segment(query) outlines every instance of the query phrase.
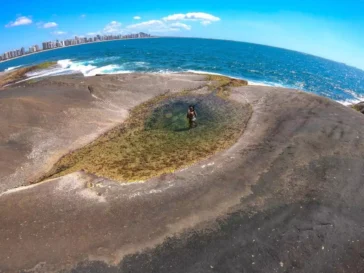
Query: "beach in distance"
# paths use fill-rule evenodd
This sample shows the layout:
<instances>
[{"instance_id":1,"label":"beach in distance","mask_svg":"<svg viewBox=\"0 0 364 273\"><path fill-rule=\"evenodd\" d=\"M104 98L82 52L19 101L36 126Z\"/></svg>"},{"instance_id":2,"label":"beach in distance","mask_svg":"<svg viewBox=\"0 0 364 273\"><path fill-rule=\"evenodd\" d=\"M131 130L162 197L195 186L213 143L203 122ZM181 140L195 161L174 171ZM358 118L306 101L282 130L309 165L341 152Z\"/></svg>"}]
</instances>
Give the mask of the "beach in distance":
<instances>
[{"instance_id":1,"label":"beach in distance","mask_svg":"<svg viewBox=\"0 0 364 273\"><path fill-rule=\"evenodd\" d=\"M33 55L51 51L61 49L66 47L57 47L55 48L45 50L41 50L36 52L30 53L28 53L25 55L20 56L6 60L4 60L0 61L0 65L2 63L10 62L10 61L22 58ZM154 39L159 37L144 37L142 38L129 38L117 39L120 40L126 40L143 39ZM100 43L116 41L114 39L113 40L109 40L95 41L91 42L92 44L95 43ZM85 43L81 44L69 45L67 47L72 47L86 45Z\"/></svg>"}]
</instances>

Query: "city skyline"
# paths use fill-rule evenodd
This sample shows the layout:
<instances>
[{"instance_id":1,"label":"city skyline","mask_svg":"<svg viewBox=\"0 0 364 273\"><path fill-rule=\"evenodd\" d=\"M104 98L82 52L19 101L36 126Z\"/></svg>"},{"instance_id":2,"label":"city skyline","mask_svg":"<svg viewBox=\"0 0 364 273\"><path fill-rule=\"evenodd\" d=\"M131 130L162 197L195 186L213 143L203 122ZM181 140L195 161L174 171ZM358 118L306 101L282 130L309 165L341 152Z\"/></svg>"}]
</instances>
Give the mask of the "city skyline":
<instances>
[{"instance_id":1,"label":"city skyline","mask_svg":"<svg viewBox=\"0 0 364 273\"><path fill-rule=\"evenodd\" d=\"M354 0L321 1L309 0L304 1L292 0L279 0L275 1L263 0L250 1L244 0L226 0L223 5L215 0L203 0L197 1L187 0L182 2L166 3L162 1L155 1L141 0L136 3L130 2L122 4L116 0L94 0L91 5L87 0L74 1L68 0L61 0L45 4L39 0L26 1L19 0L15 6L10 0L4 0L5 8L0 19L0 34L3 39L0 45L0 52L8 51L21 43L27 48L41 41L63 39L68 36L113 35L118 33L143 32L158 36L194 37L233 40L266 45L298 51L322 57L364 69L364 31L362 27L364 20L362 13L364 9L364 1Z\"/></svg>"},{"instance_id":2,"label":"city skyline","mask_svg":"<svg viewBox=\"0 0 364 273\"><path fill-rule=\"evenodd\" d=\"M40 48L39 44L34 45L29 47L28 52L23 46L19 49L14 49L0 54L0 62L5 61L35 53L48 50L78 45L82 44L99 42L106 41L126 39L148 38L152 37L151 35L146 33L141 32L139 33L123 35L119 34L117 35L102 35L98 34L93 37L80 37L76 36L70 39L50 41L41 42L42 48Z\"/></svg>"}]
</instances>

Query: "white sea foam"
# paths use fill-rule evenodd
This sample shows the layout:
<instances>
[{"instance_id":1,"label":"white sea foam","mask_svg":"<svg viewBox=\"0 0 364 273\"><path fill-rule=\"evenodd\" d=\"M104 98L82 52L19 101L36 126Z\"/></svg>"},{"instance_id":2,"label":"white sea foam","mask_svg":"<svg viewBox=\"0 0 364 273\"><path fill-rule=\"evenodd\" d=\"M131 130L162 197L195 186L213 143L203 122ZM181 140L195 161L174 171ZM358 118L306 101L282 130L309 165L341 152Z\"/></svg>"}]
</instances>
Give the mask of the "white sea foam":
<instances>
[{"instance_id":1,"label":"white sea foam","mask_svg":"<svg viewBox=\"0 0 364 273\"><path fill-rule=\"evenodd\" d=\"M337 101L340 103L347 106L349 105L356 104L360 102L364 101L364 95L358 94L352 90L348 89L341 88L339 87L335 87L337 88L348 94L352 96L352 98L351 99L339 100Z\"/></svg>"},{"instance_id":2,"label":"white sea foam","mask_svg":"<svg viewBox=\"0 0 364 273\"><path fill-rule=\"evenodd\" d=\"M69 59L60 60L57 62L58 66L48 69L27 73L27 79L23 81L41 77L61 75L78 73L82 73L85 77L94 76L98 74L121 74L132 73L136 71L143 71L143 69L151 67L149 62L126 62L122 64L110 64L103 66L99 66L95 65L107 61L111 61L121 59L118 57L107 57L105 58L98 58L94 60L86 61L76 61ZM257 81L247 78L248 84L252 86L266 86L281 87L299 89L304 89L304 83L298 83L293 86L291 85L282 85L284 84L265 81ZM157 71L148 71L149 73L158 74L174 74L184 72L199 74L219 75L224 76L224 75L219 73L200 70L174 70L164 69ZM338 100L339 103L346 105L354 104L364 100L364 95L360 95L353 91L346 89L341 90L351 96L352 98L344 100ZM19 66L10 67L4 71L11 71L23 66ZM229 75L225 75L237 79L245 79Z\"/></svg>"},{"instance_id":3,"label":"white sea foam","mask_svg":"<svg viewBox=\"0 0 364 273\"><path fill-rule=\"evenodd\" d=\"M92 65L86 63L88 62L81 62L73 61L69 59L64 59L66 60L61 60L57 62L58 66L54 68L27 73L27 80L48 76L64 75L67 74L82 73L85 77L94 76L98 74L115 74L130 73L134 71L129 70L125 70L122 65L108 65L99 67Z\"/></svg>"},{"instance_id":4,"label":"white sea foam","mask_svg":"<svg viewBox=\"0 0 364 273\"><path fill-rule=\"evenodd\" d=\"M149 72L152 74L167 74L165 75L169 74L172 74L181 73L181 71L177 72L179 71L174 71L166 69L164 70L155 71L153 72Z\"/></svg>"},{"instance_id":5,"label":"white sea foam","mask_svg":"<svg viewBox=\"0 0 364 273\"><path fill-rule=\"evenodd\" d=\"M85 76L94 76L97 74L110 74L116 71L121 67L117 65L108 65L100 67L89 66L77 68L75 69L81 71L84 75Z\"/></svg>"},{"instance_id":6,"label":"white sea foam","mask_svg":"<svg viewBox=\"0 0 364 273\"><path fill-rule=\"evenodd\" d=\"M127 70L122 70L120 71L116 71L112 73L109 74L125 74L132 73L135 71Z\"/></svg>"},{"instance_id":7,"label":"white sea foam","mask_svg":"<svg viewBox=\"0 0 364 273\"><path fill-rule=\"evenodd\" d=\"M88 64L84 64L84 62L73 62L73 61L69 59L64 59L66 60L61 60L57 62L60 67L65 71L74 72L81 72L83 75L88 76L89 73L93 70L97 69L97 66L95 66Z\"/></svg>"},{"instance_id":8,"label":"white sea foam","mask_svg":"<svg viewBox=\"0 0 364 273\"><path fill-rule=\"evenodd\" d=\"M38 71L26 73L27 78L24 80L19 81L16 83L19 83L27 81L33 79L49 76L55 76L64 74L68 74L64 72L66 71L62 71L62 69L58 68L54 68L50 69L40 70Z\"/></svg>"},{"instance_id":9,"label":"white sea foam","mask_svg":"<svg viewBox=\"0 0 364 273\"><path fill-rule=\"evenodd\" d=\"M215 75L224 76L223 74L212 72L205 71L193 70L187 70L186 72L190 73L199 74Z\"/></svg>"},{"instance_id":10,"label":"white sea foam","mask_svg":"<svg viewBox=\"0 0 364 273\"><path fill-rule=\"evenodd\" d=\"M346 106L347 106L359 103L360 102L364 101L364 97L363 95L359 95L354 93L354 94L351 95L355 98L352 99L340 100L337 101L340 103Z\"/></svg>"},{"instance_id":11,"label":"white sea foam","mask_svg":"<svg viewBox=\"0 0 364 273\"><path fill-rule=\"evenodd\" d=\"M71 66L72 62L70 59L63 59L65 60L60 60L56 63L59 65L63 68L69 68L67 67Z\"/></svg>"},{"instance_id":12,"label":"white sea foam","mask_svg":"<svg viewBox=\"0 0 364 273\"><path fill-rule=\"evenodd\" d=\"M85 77L94 76L98 74L118 74L131 73L134 71L129 69L125 69L125 66L132 66L131 63L127 63L123 65L120 65L112 64L99 67L89 64L90 62L84 61L86 62L75 61L75 62L69 59L65 59L67 60L62 60L58 61L58 63L64 71L74 72L72 73L78 72L82 73ZM136 66L141 65L145 65L148 63L140 62L135 62Z\"/></svg>"},{"instance_id":13,"label":"white sea foam","mask_svg":"<svg viewBox=\"0 0 364 273\"><path fill-rule=\"evenodd\" d=\"M4 70L6 71L6 72L14 70L23 66L24 65L20 65L18 66L10 67Z\"/></svg>"},{"instance_id":14,"label":"white sea foam","mask_svg":"<svg viewBox=\"0 0 364 273\"><path fill-rule=\"evenodd\" d=\"M194 70L188 70L186 71L190 73L201 74L215 75L222 76L226 76L234 79L245 80L247 79L222 74L213 72ZM259 82L255 81L247 80L248 81L248 85L257 86L270 86L281 87L285 87L282 85L277 83L267 82Z\"/></svg>"},{"instance_id":15,"label":"white sea foam","mask_svg":"<svg viewBox=\"0 0 364 273\"><path fill-rule=\"evenodd\" d=\"M364 96L362 96L358 94L352 90L348 89L338 88L344 91L345 93L349 94L355 98L359 99L364 100Z\"/></svg>"},{"instance_id":16,"label":"white sea foam","mask_svg":"<svg viewBox=\"0 0 364 273\"><path fill-rule=\"evenodd\" d=\"M36 71L34 72L30 72L26 74L28 80L31 79L47 76L51 76L58 75L62 72L61 71L59 68L51 68L53 69L48 69Z\"/></svg>"},{"instance_id":17,"label":"white sea foam","mask_svg":"<svg viewBox=\"0 0 364 273\"><path fill-rule=\"evenodd\" d=\"M249 79L248 84L248 85L255 86L273 86L268 84L261 82L250 81Z\"/></svg>"},{"instance_id":18,"label":"white sea foam","mask_svg":"<svg viewBox=\"0 0 364 273\"><path fill-rule=\"evenodd\" d=\"M338 102L346 106L347 106L359 103L360 102L364 100L354 99L347 99L345 100L340 100L336 101Z\"/></svg>"}]
</instances>

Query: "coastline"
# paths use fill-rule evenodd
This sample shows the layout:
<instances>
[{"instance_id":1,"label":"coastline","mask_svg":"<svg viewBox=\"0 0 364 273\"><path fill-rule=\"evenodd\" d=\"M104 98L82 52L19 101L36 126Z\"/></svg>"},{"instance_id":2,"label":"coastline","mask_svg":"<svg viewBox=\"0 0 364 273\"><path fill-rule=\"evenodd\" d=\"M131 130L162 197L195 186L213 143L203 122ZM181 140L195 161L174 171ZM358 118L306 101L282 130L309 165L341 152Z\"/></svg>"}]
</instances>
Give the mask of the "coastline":
<instances>
[{"instance_id":1,"label":"coastline","mask_svg":"<svg viewBox=\"0 0 364 273\"><path fill-rule=\"evenodd\" d=\"M113 74L139 72L160 73L174 73L191 72L217 74L248 80L250 84L264 85L297 89L325 96L344 104L354 103L364 100L361 86L355 86L355 80L364 80L364 75L357 71L351 71L349 80L340 82L347 68L341 66L322 81L325 69L312 77L304 72L306 68L298 61L292 66L287 65L282 58L275 57L275 61L280 63L279 67L267 62L267 67L263 68L256 61L254 54L247 54L250 48L260 53L261 49L238 43L230 44L212 42L216 39L199 40L199 38L189 39L173 37L175 40L168 37L151 37L161 39L152 41L117 42L113 43L96 45L87 47L66 49L62 51L52 52L23 59L15 60L24 56L15 57L13 62L0 62L0 71L11 70L21 67L34 65L48 60L59 61L61 67L48 74L54 75L72 73L79 70L84 76L92 76L96 74ZM222 56L213 57L214 53L214 46L232 48L231 52L225 56L226 62L218 63ZM317 65L329 68L332 64L324 62L320 59L306 56L307 60L314 65L307 68L312 75ZM40 72L37 77L45 76L47 72ZM292 55L293 60L304 56ZM266 53L269 54L271 48L266 47ZM189 45L196 49L190 52ZM39 51L29 55L41 53L46 51ZM190 60L184 56L191 56ZM64 47L51 49L50 50L60 49ZM137 40L146 38L133 38ZM97 41L101 43L110 41Z\"/></svg>"},{"instance_id":2,"label":"coastline","mask_svg":"<svg viewBox=\"0 0 364 273\"><path fill-rule=\"evenodd\" d=\"M58 50L62 49L67 48L85 45L101 43L107 42L118 41L137 40L148 39L152 39L161 38L163 37L148 37L144 38L131 38L115 40L107 40L94 42L79 44L62 47L55 48L51 49L44 50L20 56L6 60L2 61L0 61L0 64L8 62L14 60L37 54L39 54L51 51Z\"/></svg>"},{"instance_id":3,"label":"coastline","mask_svg":"<svg viewBox=\"0 0 364 273\"><path fill-rule=\"evenodd\" d=\"M209 91L205 76L178 74L172 75L136 74L93 77L85 78L62 76L14 89L11 95L0 91L2 111L15 114L0 116L3 142L0 146L0 156L5 164L0 165L1 181L0 192L0 216L3 221L0 243L6 251L0 252L0 272L7 272L85 272L143 272L164 269L157 272L168 273L172 268L193 273L208 272L231 272L231 268L245 269L249 272L269 272L273 269L290 270L295 266L303 272L315 272L315 268L322 268L322 272L332 272L332 268L350 267L351 272L359 272L362 267L361 248L363 219L357 216L363 208L362 174L364 143L364 119L352 110L315 95L280 88L245 86L231 88L230 99L251 109L252 113L243 133L234 145L184 169L139 183L121 183L91 174L83 170L33 186L16 188L25 185L64 154L87 145L96 138L126 121L129 111L148 101L160 95L189 91L198 94ZM204 124L202 108L198 119ZM308 257L312 259L313 263L305 263ZM272 255L272 245L278 254ZM348 238L357 242L348 244Z\"/></svg>"},{"instance_id":4,"label":"coastline","mask_svg":"<svg viewBox=\"0 0 364 273\"><path fill-rule=\"evenodd\" d=\"M225 41L232 42L249 44L273 48L290 51L293 52L318 58L328 61L335 62L339 64L344 65L351 68L359 70L363 72L364 68L362 68L349 64L322 56L315 55L315 54L287 48L260 43L245 41L241 40L227 39L217 38L201 37L185 36L187 37L181 36L156 36L152 37L142 38L137 38L119 39L122 40L129 40L142 39L163 38L167 38L190 39L199 39L208 40ZM37 54L45 51L40 51L10 59L11 60L0 61L0 64L9 61L28 56L35 54ZM99 43L104 42L117 41L119 40L109 40L107 41L101 41L97 42L87 43L85 44ZM59 47L61 48L57 48L46 50L47 51L49 51L57 49L65 48L67 47ZM78 44L80 45L76 45L66 46L69 47L77 46L82 45L86 45L84 44Z\"/></svg>"}]
</instances>

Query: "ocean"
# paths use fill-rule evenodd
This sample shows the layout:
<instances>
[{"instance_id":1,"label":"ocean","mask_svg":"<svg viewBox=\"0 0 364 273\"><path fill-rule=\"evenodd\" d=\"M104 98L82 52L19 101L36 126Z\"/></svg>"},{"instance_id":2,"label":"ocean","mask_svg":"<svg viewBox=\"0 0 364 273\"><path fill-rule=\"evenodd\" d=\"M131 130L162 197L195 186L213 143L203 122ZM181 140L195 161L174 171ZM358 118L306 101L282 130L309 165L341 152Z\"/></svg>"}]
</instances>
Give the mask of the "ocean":
<instances>
[{"instance_id":1,"label":"ocean","mask_svg":"<svg viewBox=\"0 0 364 273\"><path fill-rule=\"evenodd\" d=\"M5 62L0 64L0 71L10 70L18 67L41 63L47 61L57 61L60 67L31 74L28 78L67 74L79 72L86 76L93 76L97 74L115 74L135 72L164 73L189 72L196 73L209 73L220 74L248 80L250 84L293 88L313 93L330 98L344 104L350 104L364 100L364 71L339 63L318 57L293 51L272 47L248 43L220 40L189 38L159 38L153 39L120 40L107 42L88 44L48 51Z\"/></svg>"}]
</instances>

